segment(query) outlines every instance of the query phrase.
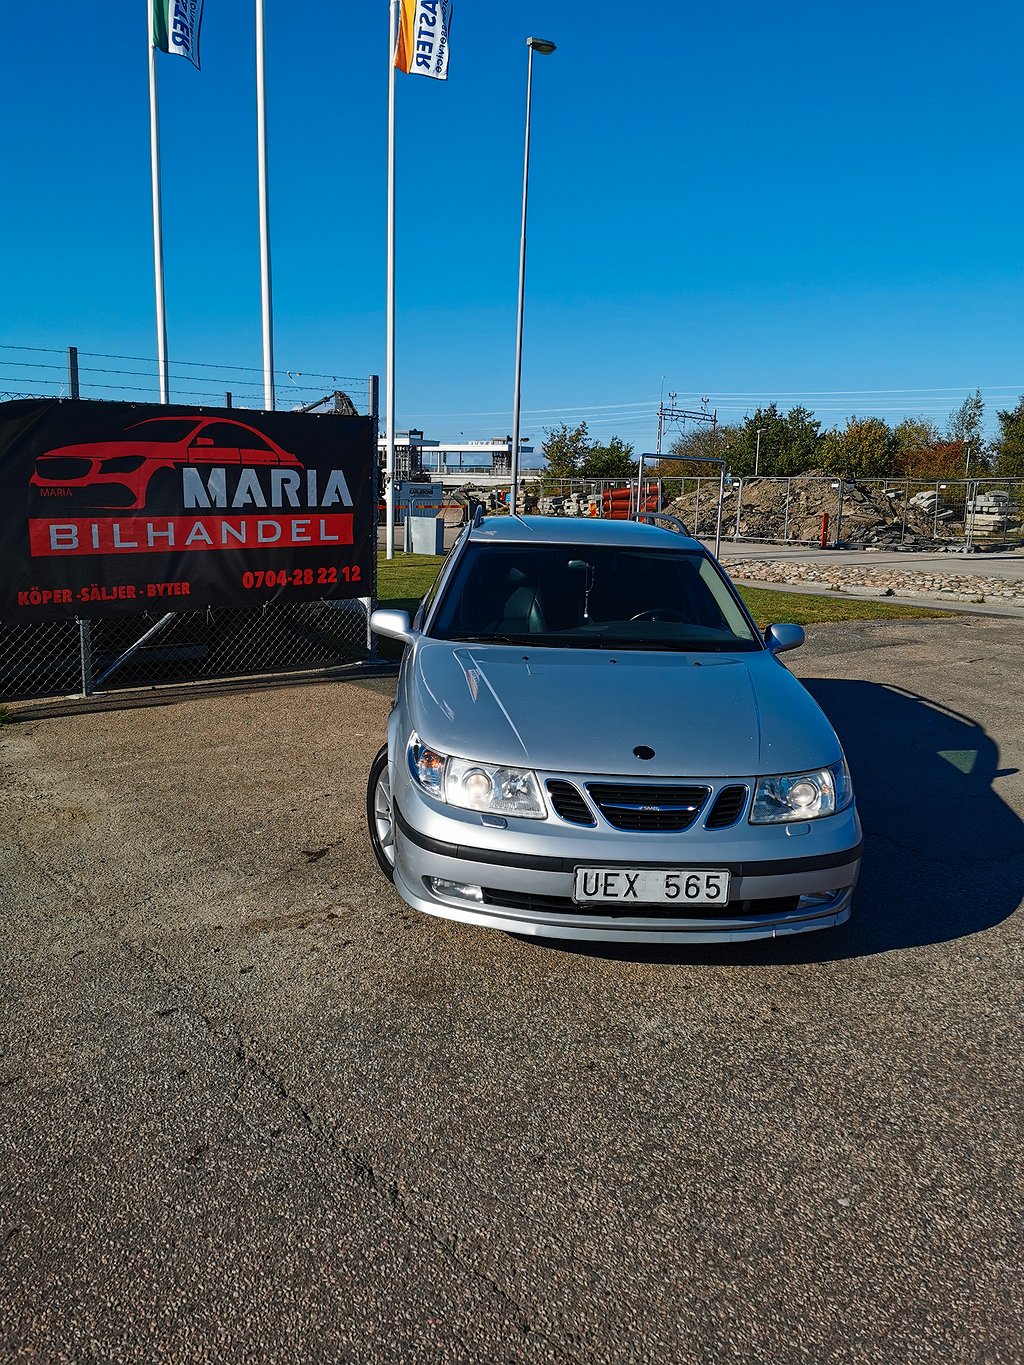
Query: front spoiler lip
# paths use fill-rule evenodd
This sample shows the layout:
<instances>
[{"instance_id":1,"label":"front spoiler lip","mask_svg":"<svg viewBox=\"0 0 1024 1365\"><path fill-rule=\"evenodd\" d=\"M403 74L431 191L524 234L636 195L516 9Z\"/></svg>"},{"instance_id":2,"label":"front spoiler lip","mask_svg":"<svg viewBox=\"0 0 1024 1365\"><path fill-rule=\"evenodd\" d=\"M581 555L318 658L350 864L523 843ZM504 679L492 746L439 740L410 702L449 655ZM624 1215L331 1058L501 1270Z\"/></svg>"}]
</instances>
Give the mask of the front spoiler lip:
<instances>
[{"instance_id":1,"label":"front spoiler lip","mask_svg":"<svg viewBox=\"0 0 1024 1365\"><path fill-rule=\"evenodd\" d=\"M469 925L543 939L651 945L693 946L737 943L791 936L838 927L850 919L853 888L848 889L837 903L816 913L809 909L776 916L752 915L720 920L662 921L638 918L627 923L581 913L573 917L534 912L523 915L498 906L457 905L427 898L404 881L399 866L395 869L395 886L404 900L415 909L435 917Z\"/></svg>"},{"instance_id":2,"label":"front spoiler lip","mask_svg":"<svg viewBox=\"0 0 1024 1365\"><path fill-rule=\"evenodd\" d=\"M497 866L514 866L523 870L559 873L571 873L587 860L585 854L570 858L507 852L438 840L422 833L409 823L396 803L393 808L396 823L402 836L426 851L452 859ZM782 876L845 866L860 859L863 852L863 838L856 846L835 853L785 859L701 862L686 860L686 866L695 870L727 870L736 877ZM601 867L664 867L667 860L617 860L599 858Z\"/></svg>"}]
</instances>

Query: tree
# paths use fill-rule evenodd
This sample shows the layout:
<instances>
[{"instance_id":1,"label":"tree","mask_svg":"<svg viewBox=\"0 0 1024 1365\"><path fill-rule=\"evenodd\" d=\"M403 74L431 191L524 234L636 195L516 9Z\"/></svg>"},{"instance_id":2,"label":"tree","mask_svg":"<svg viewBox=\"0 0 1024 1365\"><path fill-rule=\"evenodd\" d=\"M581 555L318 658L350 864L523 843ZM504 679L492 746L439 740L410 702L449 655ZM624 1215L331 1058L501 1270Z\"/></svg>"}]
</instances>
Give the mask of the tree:
<instances>
[{"instance_id":1,"label":"tree","mask_svg":"<svg viewBox=\"0 0 1024 1365\"><path fill-rule=\"evenodd\" d=\"M971 450L971 463L976 467L982 467L987 464L988 450L982 434L982 426L984 414L984 403L979 390L975 390L974 395L967 397L960 406L951 413L947 429L947 437L949 441L958 441Z\"/></svg>"},{"instance_id":2,"label":"tree","mask_svg":"<svg viewBox=\"0 0 1024 1365\"><path fill-rule=\"evenodd\" d=\"M898 454L903 455L927 450L941 441L941 435L935 423L925 418L906 418L895 427L894 434Z\"/></svg>"},{"instance_id":3,"label":"tree","mask_svg":"<svg viewBox=\"0 0 1024 1365\"><path fill-rule=\"evenodd\" d=\"M818 466L821 438L820 423L807 408L796 406L783 416L773 402L765 408L758 408L753 415L746 417L729 455L730 472L740 477L750 477L757 470L761 476L785 476L799 474ZM757 432L761 430L759 459Z\"/></svg>"},{"instance_id":4,"label":"tree","mask_svg":"<svg viewBox=\"0 0 1024 1365\"><path fill-rule=\"evenodd\" d=\"M819 451L820 468L829 473L839 473L844 470L845 460L845 452L844 435L836 428L830 428L823 436Z\"/></svg>"},{"instance_id":5,"label":"tree","mask_svg":"<svg viewBox=\"0 0 1024 1365\"><path fill-rule=\"evenodd\" d=\"M822 438L820 421L805 407L797 406L790 409L785 418L784 444L775 463L769 466L769 471L781 475L801 474L818 466ZM761 470L765 470L764 458L765 453L763 445Z\"/></svg>"},{"instance_id":6,"label":"tree","mask_svg":"<svg viewBox=\"0 0 1024 1365\"><path fill-rule=\"evenodd\" d=\"M825 434L821 447L821 465L830 473L844 477L859 478L883 477L892 473L895 465L897 447L894 433L887 423L876 417L863 418L851 417L844 431L832 430Z\"/></svg>"},{"instance_id":7,"label":"tree","mask_svg":"<svg viewBox=\"0 0 1024 1365\"><path fill-rule=\"evenodd\" d=\"M731 449L740 436L742 429L738 426L725 425L715 428L710 424L700 423L686 429L672 442L667 456L650 468L650 474L660 477L706 477L718 474L714 467L690 462L698 459L724 458L729 462Z\"/></svg>"},{"instance_id":8,"label":"tree","mask_svg":"<svg viewBox=\"0 0 1024 1365\"><path fill-rule=\"evenodd\" d=\"M606 445L591 445L583 464L582 473L584 477L598 479L629 479L635 476L637 469L637 463L633 458L633 445L625 442L613 435Z\"/></svg>"},{"instance_id":9,"label":"tree","mask_svg":"<svg viewBox=\"0 0 1024 1365\"><path fill-rule=\"evenodd\" d=\"M785 420L779 412L776 404L772 403L766 408L758 408L753 415L746 417L729 449L727 457L730 472L739 477L753 476L756 466L762 474L769 472L769 451L776 460L784 446L786 435ZM758 439L757 432L761 429L761 460L757 458Z\"/></svg>"},{"instance_id":10,"label":"tree","mask_svg":"<svg viewBox=\"0 0 1024 1365\"><path fill-rule=\"evenodd\" d=\"M1000 429L1000 434L995 443L996 459L995 470L1000 477L1024 477L1024 397L1020 398L1015 408L997 413Z\"/></svg>"},{"instance_id":11,"label":"tree","mask_svg":"<svg viewBox=\"0 0 1024 1365\"><path fill-rule=\"evenodd\" d=\"M542 449L546 464L545 476L567 479L581 477L583 468L590 451L590 443L587 424L585 420L572 430L564 421L559 426L548 431Z\"/></svg>"},{"instance_id":12,"label":"tree","mask_svg":"<svg viewBox=\"0 0 1024 1365\"><path fill-rule=\"evenodd\" d=\"M903 451L899 457L901 474L911 479L934 480L964 478L967 446L958 441L944 441L940 439L925 448Z\"/></svg>"},{"instance_id":13,"label":"tree","mask_svg":"<svg viewBox=\"0 0 1024 1365\"><path fill-rule=\"evenodd\" d=\"M542 450L546 464L543 476L546 480L584 478L607 480L628 479L636 474L636 463L633 457L633 446L617 436L612 436L606 444L593 444L590 438L587 423L583 421L573 429L565 422L548 431Z\"/></svg>"},{"instance_id":14,"label":"tree","mask_svg":"<svg viewBox=\"0 0 1024 1365\"><path fill-rule=\"evenodd\" d=\"M944 441L935 423L925 418L906 418L894 428L895 452L894 471L909 478L926 479L938 479L952 477L963 468L965 449L959 441Z\"/></svg>"}]
</instances>

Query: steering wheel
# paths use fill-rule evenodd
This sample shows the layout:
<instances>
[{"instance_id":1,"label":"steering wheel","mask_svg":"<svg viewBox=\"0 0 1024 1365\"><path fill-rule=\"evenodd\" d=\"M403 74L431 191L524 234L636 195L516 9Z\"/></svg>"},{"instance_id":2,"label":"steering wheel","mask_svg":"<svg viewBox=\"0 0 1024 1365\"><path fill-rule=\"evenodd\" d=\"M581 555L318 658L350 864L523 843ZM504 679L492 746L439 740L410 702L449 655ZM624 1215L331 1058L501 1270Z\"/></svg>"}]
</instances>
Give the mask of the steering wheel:
<instances>
[{"instance_id":1,"label":"steering wheel","mask_svg":"<svg viewBox=\"0 0 1024 1365\"><path fill-rule=\"evenodd\" d=\"M641 621L659 621L683 623L688 619L684 613L675 609L667 607L657 607L644 610L629 619L634 622Z\"/></svg>"}]
</instances>

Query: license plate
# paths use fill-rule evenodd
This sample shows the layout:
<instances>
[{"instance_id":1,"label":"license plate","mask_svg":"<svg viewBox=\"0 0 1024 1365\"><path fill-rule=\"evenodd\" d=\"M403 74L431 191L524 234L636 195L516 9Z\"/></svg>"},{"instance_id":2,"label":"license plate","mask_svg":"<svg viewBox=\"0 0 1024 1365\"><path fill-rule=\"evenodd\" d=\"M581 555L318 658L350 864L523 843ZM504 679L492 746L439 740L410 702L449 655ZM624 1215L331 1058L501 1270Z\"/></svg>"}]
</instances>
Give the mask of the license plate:
<instances>
[{"instance_id":1,"label":"license plate","mask_svg":"<svg viewBox=\"0 0 1024 1365\"><path fill-rule=\"evenodd\" d=\"M700 905L724 905L728 903L730 876L729 870L704 869L698 870L684 868L631 870L619 868L579 867L575 869L573 898L577 903L627 905L632 904L677 904L681 907Z\"/></svg>"}]
</instances>

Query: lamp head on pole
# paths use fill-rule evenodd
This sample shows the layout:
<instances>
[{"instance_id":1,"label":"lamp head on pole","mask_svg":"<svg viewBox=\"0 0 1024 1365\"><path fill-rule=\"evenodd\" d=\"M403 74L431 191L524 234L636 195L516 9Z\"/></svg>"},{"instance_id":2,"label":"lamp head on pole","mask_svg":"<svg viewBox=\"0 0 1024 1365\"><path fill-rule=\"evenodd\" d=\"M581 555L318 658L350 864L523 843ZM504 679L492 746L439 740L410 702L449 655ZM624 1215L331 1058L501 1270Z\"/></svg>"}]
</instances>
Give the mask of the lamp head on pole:
<instances>
[{"instance_id":1,"label":"lamp head on pole","mask_svg":"<svg viewBox=\"0 0 1024 1365\"><path fill-rule=\"evenodd\" d=\"M527 45L539 54L546 55L553 53L556 49L556 44L552 41L530 36L527 39Z\"/></svg>"}]
</instances>

